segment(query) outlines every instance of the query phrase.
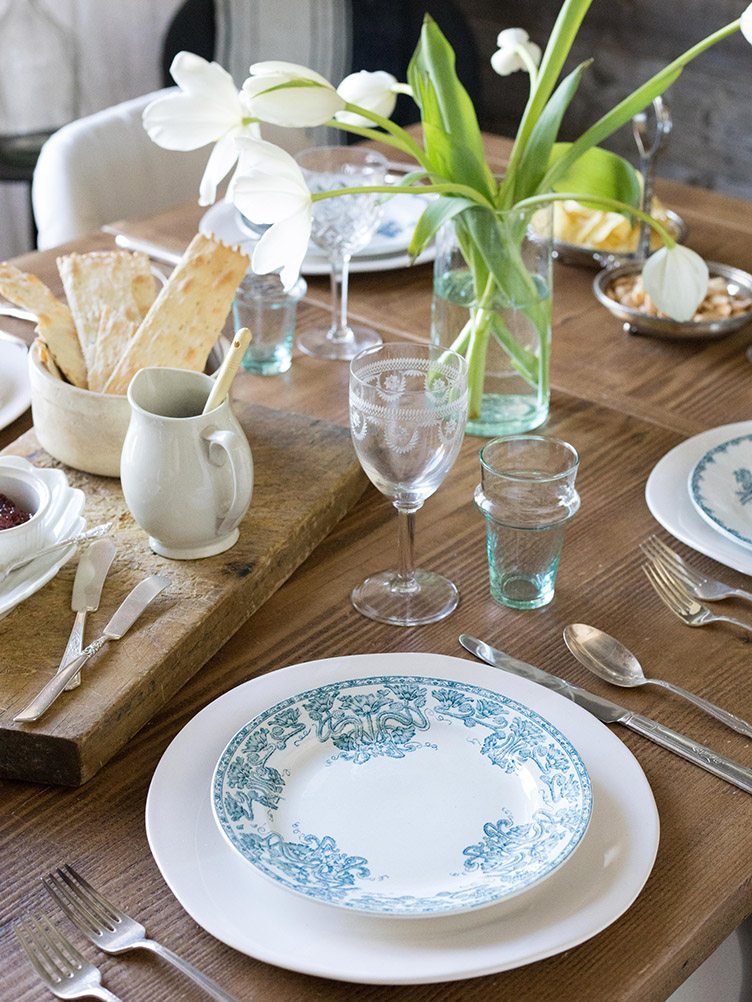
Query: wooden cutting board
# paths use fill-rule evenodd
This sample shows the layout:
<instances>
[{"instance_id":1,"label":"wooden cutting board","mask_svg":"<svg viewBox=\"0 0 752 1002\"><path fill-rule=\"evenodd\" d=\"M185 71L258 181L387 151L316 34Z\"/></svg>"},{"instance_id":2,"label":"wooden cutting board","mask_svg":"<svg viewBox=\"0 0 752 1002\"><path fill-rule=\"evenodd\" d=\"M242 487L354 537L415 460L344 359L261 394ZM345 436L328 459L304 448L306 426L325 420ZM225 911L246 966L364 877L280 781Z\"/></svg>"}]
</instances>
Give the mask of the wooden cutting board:
<instances>
[{"instance_id":1,"label":"wooden cutting board","mask_svg":"<svg viewBox=\"0 0 752 1002\"><path fill-rule=\"evenodd\" d=\"M121 642L109 644L88 663L79 689L63 694L37 723L15 724L12 718L55 672L73 623L70 601L77 560L75 555L51 582L0 621L0 773L2 777L73 786L86 782L170 699L295 570L357 500L367 484L345 428L323 421L263 407L236 404L236 412L252 446L256 479L251 506L241 526L240 542L223 554L198 561L172 561L150 552L146 534L136 526L125 505L119 480L79 473L63 466L71 484L86 491L85 515L89 527L112 520L117 553L104 588L99 611L87 617L86 642L99 635L118 604L139 580L152 573L166 574L172 582ZM31 430L5 450L41 466L59 466L40 446Z\"/></svg>"}]
</instances>

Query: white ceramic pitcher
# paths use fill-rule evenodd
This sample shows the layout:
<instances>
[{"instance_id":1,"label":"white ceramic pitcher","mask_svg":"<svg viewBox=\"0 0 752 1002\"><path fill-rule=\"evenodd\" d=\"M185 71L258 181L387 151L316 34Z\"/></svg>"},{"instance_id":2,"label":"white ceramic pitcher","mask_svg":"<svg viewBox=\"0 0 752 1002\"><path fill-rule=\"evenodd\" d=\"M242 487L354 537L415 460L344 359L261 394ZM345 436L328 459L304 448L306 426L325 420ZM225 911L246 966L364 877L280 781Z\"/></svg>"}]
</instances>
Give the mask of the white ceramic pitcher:
<instances>
[{"instance_id":1,"label":"white ceramic pitcher","mask_svg":"<svg viewBox=\"0 0 752 1002\"><path fill-rule=\"evenodd\" d=\"M174 559L194 559L218 554L235 544L239 535L238 527L250 503L253 484L253 463L249 443L227 399L206 415L201 414L214 380L202 373L178 369L153 367L139 370L127 390L131 416L121 458L121 481L126 503L138 525L149 534L149 544L156 553Z\"/></svg>"}]
</instances>

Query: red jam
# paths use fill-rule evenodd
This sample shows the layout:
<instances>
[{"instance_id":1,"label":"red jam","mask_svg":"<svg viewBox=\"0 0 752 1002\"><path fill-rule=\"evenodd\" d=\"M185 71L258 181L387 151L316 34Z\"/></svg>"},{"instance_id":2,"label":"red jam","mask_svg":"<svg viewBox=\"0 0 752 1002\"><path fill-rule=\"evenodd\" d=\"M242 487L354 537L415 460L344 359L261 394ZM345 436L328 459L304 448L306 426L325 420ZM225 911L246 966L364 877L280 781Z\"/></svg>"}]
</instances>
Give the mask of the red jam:
<instances>
[{"instance_id":1,"label":"red jam","mask_svg":"<svg viewBox=\"0 0 752 1002\"><path fill-rule=\"evenodd\" d=\"M0 493L0 530L14 527L22 524L28 521L31 517L31 513L20 508L11 500L5 495Z\"/></svg>"}]
</instances>

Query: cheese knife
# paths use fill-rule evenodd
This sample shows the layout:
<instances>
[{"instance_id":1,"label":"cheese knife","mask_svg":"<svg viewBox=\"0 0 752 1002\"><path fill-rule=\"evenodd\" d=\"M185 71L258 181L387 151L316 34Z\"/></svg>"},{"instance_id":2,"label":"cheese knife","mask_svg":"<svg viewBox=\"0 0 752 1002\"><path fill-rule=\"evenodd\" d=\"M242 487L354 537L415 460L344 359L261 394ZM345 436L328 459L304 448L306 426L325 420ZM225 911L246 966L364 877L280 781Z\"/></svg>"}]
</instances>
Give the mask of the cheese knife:
<instances>
[{"instance_id":1,"label":"cheese knife","mask_svg":"<svg viewBox=\"0 0 752 1002\"><path fill-rule=\"evenodd\" d=\"M619 723L748 793L752 793L752 770L669 728L662 724L570 683L539 668L518 660L478 639L462 633L459 638L460 644L477 658L493 666L542 685L560 694L591 713L603 723Z\"/></svg>"},{"instance_id":2,"label":"cheese knife","mask_svg":"<svg viewBox=\"0 0 752 1002\"><path fill-rule=\"evenodd\" d=\"M111 538L102 538L92 543L81 555L74 580L72 595L71 606L76 615L67 645L58 669L59 672L74 658L81 654L87 613L96 611L99 607L102 589L116 551L115 545ZM80 672L77 672L65 687L67 691L80 685Z\"/></svg>"},{"instance_id":3,"label":"cheese knife","mask_svg":"<svg viewBox=\"0 0 752 1002\"><path fill-rule=\"evenodd\" d=\"M52 704L64 689L70 680L94 654L98 652L108 641L121 639L156 596L171 582L166 576L152 575L135 586L116 611L105 628L102 635L84 648L81 654L58 671L35 698L18 714L13 718L15 722L28 722L37 720Z\"/></svg>"}]
</instances>

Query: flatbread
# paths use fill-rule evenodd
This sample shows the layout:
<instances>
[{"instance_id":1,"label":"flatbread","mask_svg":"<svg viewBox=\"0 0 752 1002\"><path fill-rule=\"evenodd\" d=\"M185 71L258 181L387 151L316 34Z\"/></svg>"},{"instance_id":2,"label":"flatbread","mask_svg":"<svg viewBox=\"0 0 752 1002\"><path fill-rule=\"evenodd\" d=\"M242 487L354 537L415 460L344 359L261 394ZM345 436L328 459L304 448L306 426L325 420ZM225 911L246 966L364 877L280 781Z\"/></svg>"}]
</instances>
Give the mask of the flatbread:
<instances>
[{"instance_id":1,"label":"flatbread","mask_svg":"<svg viewBox=\"0 0 752 1002\"><path fill-rule=\"evenodd\" d=\"M147 256L119 250L81 254L70 254L57 259L57 265L89 370L94 362L95 348L102 310L106 306L128 311L134 303L139 321L144 317L155 297L155 285ZM134 279L138 283L134 290Z\"/></svg>"},{"instance_id":2,"label":"flatbread","mask_svg":"<svg viewBox=\"0 0 752 1002\"><path fill-rule=\"evenodd\" d=\"M131 309L113 309L105 305L102 310L89 372L89 389L96 392L102 392L109 378L126 349L128 344L138 328L141 319L133 305Z\"/></svg>"},{"instance_id":3,"label":"flatbread","mask_svg":"<svg viewBox=\"0 0 752 1002\"><path fill-rule=\"evenodd\" d=\"M236 291L250 264L249 258L240 251L199 233L193 239L129 344L118 365L105 386L105 392L124 394L136 371L147 366L170 366L201 371L229 313Z\"/></svg>"},{"instance_id":4,"label":"flatbread","mask_svg":"<svg viewBox=\"0 0 752 1002\"><path fill-rule=\"evenodd\" d=\"M88 386L86 364L71 312L67 306L55 297L51 290L34 275L23 272L7 262L1 262L0 267L0 292L13 303L36 314L38 319L37 333L45 342L55 362L64 375L73 385L83 388Z\"/></svg>"}]
</instances>

